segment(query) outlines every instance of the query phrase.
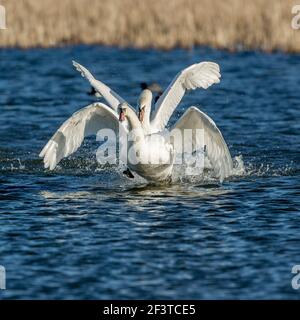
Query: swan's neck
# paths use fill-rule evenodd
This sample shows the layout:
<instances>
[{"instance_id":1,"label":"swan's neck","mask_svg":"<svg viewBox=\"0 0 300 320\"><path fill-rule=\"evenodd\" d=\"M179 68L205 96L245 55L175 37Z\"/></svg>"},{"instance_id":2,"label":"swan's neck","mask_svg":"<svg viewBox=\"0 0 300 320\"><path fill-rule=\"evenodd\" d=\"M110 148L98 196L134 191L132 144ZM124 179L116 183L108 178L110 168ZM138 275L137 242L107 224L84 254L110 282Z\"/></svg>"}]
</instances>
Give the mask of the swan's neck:
<instances>
[{"instance_id":1,"label":"swan's neck","mask_svg":"<svg viewBox=\"0 0 300 320\"><path fill-rule=\"evenodd\" d=\"M144 118L142 124L143 129L147 132L151 131L150 130L150 116L151 106L151 102L149 106L148 104L145 108Z\"/></svg>"},{"instance_id":2,"label":"swan's neck","mask_svg":"<svg viewBox=\"0 0 300 320\"><path fill-rule=\"evenodd\" d=\"M150 117L152 98L152 92L148 89L146 89L141 92L141 93L138 100L139 116L140 120L142 124L143 130L144 128L145 133L149 133L150 131ZM141 114L142 116L142 117L140 116Z\"/></svg>"},{"instance_id":3,"label":"swan's neck","mask_svg":"<svg viewBox=\"0 0 300 320\"><path fill-rule=\"evenodd\" d=\"M136 131L139 135L141 132L141 134L144 138L143 130L142 126L137 116L134 111L130 108L128 108L126 112L127 112L127 115L126 115L129 125L129 129L132 130Z\"/></svg>"}]
</instances>

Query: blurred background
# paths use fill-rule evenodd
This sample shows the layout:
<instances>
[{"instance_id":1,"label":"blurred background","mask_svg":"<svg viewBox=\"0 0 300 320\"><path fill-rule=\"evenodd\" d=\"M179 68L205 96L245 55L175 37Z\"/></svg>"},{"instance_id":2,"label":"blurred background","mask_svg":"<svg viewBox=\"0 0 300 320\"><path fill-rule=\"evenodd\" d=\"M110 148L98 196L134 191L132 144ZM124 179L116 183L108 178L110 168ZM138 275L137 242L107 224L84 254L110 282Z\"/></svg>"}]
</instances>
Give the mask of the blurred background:
<instances>
[{"instance_id":1,"label":"blurred background","mask_svg":"<svg viewBox=\"0 0 300 320\"><path fill-rule=\"evenodd\" d=\"M165 49L177 47L189 48L199 45L211 46L217 48L224 48L232 50L241 49L283 50L289 52L300 52L300 32L291 28L292 12L292 6L298 3L294 0L222 0L154 0L150 1L136 0L29 0L2 0L0 4L5 6L7 14L7 30L0 32L0 47L11 47L16 46L25 48L39 46L44 47L68 44L96 44L144 48L151 47Z\"/></svg>"}]
</instances>

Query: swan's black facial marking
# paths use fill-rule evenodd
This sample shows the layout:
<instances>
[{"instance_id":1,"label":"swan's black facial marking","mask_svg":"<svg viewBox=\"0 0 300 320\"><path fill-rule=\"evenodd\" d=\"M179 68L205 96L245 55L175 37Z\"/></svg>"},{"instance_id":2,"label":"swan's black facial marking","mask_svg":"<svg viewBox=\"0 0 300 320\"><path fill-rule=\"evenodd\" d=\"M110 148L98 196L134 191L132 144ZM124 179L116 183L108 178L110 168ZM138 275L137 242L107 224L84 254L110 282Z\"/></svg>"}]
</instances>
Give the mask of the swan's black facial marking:
<instances>
[{"instance_id":1,"label":"swan's black facial marking","mask_svg":"<svg viewBox=\"0 0 300 320\"><path fill-rule=\"evenodd\" d=\"M125 121L126 113L126 107L121 105L120 104L119 111L119 121L121 122Z\"/></svg>"},{"instance_id":2,"label":"swan's black facial marking","mask_svg":"<svg viewBox=\"0 0 300 320\"><path fill-rule=\"evenodd\" d=\"M145 110L145 106L143 106L139 108L138 117L140 122L143 122L144 118Z\"/></svg>"}]
</instances>

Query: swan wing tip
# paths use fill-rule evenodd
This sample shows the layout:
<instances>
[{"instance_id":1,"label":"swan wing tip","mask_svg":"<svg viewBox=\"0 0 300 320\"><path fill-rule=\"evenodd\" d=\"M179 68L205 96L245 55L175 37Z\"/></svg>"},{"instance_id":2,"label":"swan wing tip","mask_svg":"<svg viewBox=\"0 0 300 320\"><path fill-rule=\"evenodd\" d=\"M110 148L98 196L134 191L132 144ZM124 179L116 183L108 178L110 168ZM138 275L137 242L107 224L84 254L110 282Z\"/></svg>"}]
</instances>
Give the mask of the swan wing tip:
<instances>
[{"instance_id":1,"label":"swan wing tip","mask_svg":"<svg viewBox=\"0 0 300 320\"><path fill-rule=\"evenodd\" d=\"M72 63L76 70L80 72L82 77L85 77L85 72L84 67L74 60L72 60Z\"/></svg>"}]
</instances>

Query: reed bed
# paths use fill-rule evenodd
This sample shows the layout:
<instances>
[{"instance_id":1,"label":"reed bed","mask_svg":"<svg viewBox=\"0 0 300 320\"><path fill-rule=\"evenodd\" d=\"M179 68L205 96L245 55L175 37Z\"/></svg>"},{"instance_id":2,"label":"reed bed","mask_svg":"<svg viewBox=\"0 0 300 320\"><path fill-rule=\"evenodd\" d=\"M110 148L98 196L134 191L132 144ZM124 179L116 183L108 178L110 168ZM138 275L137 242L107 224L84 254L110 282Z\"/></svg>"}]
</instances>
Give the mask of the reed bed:
<instances>
[{"instance_id":1,"label":"reed bed","mask_svg":"<svg viewBox=\"0 0 300 320\"><path fill-rule=\"evenodd\" d=\"M67 44L99 44L126 47L170 49L176 47L190 48L199 45L203 45L232 50L241 49L261 49L266 51L281 50L288 52L300 52L300 30L293 30L291 26L292 15L291 8L298 1L290 0L155 0L10 0L0 0L0 4L6 7L7 30L0 30L0 47L42 47L59 46Z\"/></svg>"}]
</instances>

